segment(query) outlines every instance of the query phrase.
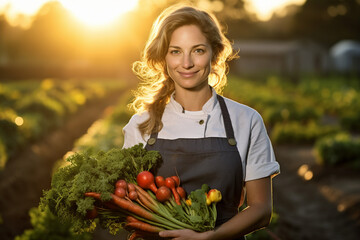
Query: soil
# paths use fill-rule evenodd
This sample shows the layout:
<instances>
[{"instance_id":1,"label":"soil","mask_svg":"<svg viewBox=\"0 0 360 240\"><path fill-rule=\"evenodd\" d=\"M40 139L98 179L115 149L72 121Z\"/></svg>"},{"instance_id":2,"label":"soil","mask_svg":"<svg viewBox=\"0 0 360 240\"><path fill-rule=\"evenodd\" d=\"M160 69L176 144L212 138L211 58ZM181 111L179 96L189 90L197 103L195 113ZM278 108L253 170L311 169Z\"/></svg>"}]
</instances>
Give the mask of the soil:
<instances>
[{"instance_id":1,"label":"soil","mask_svg":"<svg viewBox=\"0 0 360 240\"><path fill-rule=\"evenodd\" d=\"M277 226L268 239L297 240L314 239L318 240L337 239L357 240L360 236L360 175L358 170L347 167L321 167L316 164L314 155L311 146L275 146L276 155L281 167L281 174L275 177L273 182L274 192L274 208L279 217ZM75 140L84 134L93 122L102 116L105 108L115 103L120 94L117 93L108 97L103 101L94 102L69 118L63 128L51 132L41 141L32 145L28 148L23 150L19 155L9 161L4 171L0 172L0 213L3 222L0 226L0 239L9 240L20 234L26 229L31 228L28 212L30 208L37 206L43 189L50 188L51 174L54 163L72 149ZM99 229L94 234L94 239L124 239L127 234L123 232L115 237ZM305 180L302 174L298 174L299 168L306 163L307 169L303 166L304 173L313 174L311 180Z\"/></svg>"},{"instance_id":2,"label":"soil","mask_svg":"<svg viewBox=\"0 0 360 240\"><path fill-rule=\"evenodd\" d=\"M275 232L279 239L302 240L312 239L321 240L329 239L336 240L353 240L360 239L360 178L359 169L353 169L347 166L327 167L322 167L318 165L311 146L275 146L277 158L281 167L281 174L275 177L273 182L274 194L274 207L279 216L278 226ZM304 169L308 168L307 173L314 176L309 180L305 180L303 174L299 174L299 168Z\"/></svg>"}]
</instances>

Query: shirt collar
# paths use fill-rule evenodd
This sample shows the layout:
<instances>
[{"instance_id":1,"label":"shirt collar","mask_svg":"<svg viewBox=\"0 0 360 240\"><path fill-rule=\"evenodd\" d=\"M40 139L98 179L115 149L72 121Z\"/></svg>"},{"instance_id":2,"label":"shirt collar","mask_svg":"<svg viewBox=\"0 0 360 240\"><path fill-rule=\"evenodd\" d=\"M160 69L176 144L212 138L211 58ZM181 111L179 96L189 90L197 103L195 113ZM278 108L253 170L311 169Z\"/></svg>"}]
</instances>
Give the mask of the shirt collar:
<instances>
[{"instance_id":1,"label":"shirt collar","mask_svg":"<svg viewBox=\"0 0 360 240\"><path fill-rule=\"evenodd\" d=\"M205 113L210 113L214 108L217 103L217 94L214 88L211 87L212 93L212 95L210 99L203 105L202 110ZM170 100L168 105L174 110L177 112L181 113L183 112L183 108L180 103L177 102L174 98L175 91L171 95Z\"/></svg>"}]
</instances>

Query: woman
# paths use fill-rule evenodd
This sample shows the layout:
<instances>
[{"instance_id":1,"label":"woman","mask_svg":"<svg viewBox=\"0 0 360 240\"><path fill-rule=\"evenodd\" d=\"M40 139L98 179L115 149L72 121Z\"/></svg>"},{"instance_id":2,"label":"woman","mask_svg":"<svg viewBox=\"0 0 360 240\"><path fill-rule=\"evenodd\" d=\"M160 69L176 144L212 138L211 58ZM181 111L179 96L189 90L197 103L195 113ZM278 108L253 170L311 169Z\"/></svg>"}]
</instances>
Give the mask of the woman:
<instances>
[{"instance_id":1,"label":"woman","mask_svg":"<svg viewBox=\"0 0 360 240\"><path fill-rule=\"evenodd\" d=\"M219 23L213 15L190 6L175 6L167 9L160 15L154 24L141 61L135 63L133 69L143 82L136 94L136 98L132 105L137 112L124 128L125 142L123 147L129 147L142 142L148 150L158 150L163 158L163 163L157 173L165 177L179 174L182 185L188 193L206 183L212 188L222 191L223 199L217 206L218 216L215 230L201 233L188 230L174 230L161 232L159 236L177 239L244 239L244 235L268 225L272 211L272 192L271 177L279 172L279 166L274 157L273 150L261 117L256 111L244 105L218 95L226 83L227 61L234 57L231 44L221 31ZM244 192L246 188L247 208L238 212L241 197Z\"/></svg>"}]
</instances>

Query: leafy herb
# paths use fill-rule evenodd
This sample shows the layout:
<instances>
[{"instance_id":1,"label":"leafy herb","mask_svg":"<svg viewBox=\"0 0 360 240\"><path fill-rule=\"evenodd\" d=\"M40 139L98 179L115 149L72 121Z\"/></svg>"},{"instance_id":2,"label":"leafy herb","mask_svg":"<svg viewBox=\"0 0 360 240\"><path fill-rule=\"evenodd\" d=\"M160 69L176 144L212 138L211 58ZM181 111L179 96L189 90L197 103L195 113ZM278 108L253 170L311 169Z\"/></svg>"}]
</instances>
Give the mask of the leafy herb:
<instances>
[{"instance_id":1,"label":"leafy herb","mask_svg":"<svg viewBox=\"0 0 360 240\"><path fill-rule=\"evenodd\" d=\"M101 152L94 154L87 152L76 153L68 158L69 165L59 169L53 176L50 190L44 192L44 196L42 197L40 207L44 210L48 206L52 213L59 217L60 221L65 222L71 221L75 232L85 232L94 230L96 226L95 220L90 219L86 219L86 213L94 207L95 199L83 196L85 192L99 192L103 201L110 200L115 188L114 185L118 179L124 179L128 182L136 183L136 176L140 171L155 169L159 166L161 157L157 151L148 151L144 149L142 143L127 149L113 149L107 152ZM112 222L111 221L106 224L110 226L116 225L116 221Z\"/></svg>"}]
</instances>

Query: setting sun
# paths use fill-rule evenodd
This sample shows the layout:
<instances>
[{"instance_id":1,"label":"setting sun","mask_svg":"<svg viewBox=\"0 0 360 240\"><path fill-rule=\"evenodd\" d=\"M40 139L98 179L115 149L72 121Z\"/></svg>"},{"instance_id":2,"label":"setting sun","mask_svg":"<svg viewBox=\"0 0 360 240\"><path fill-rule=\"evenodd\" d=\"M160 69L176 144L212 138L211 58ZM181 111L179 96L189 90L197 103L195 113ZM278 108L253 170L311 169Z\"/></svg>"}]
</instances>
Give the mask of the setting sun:
<instances>
[{"instance_id":1,"label":"setting sun","mask_svg":"<svg viewBox=\"0 0 360 240\"><path fill-rule=\"evenodd\" d=\"M273 0L269 1L259 0L251 0L253 1L249 1L250 5L255 11L260 20L261 20L265 21L270 19L273 12L289 4L294 4L299 5L303 4L306 0Z\"/></svg>"},{"instance_id":2,"label":"setting sun","mask_svg":"<svg viewBox=\"0 0 360 240\"><path fill-rule=\"evenodd\" d=\"M137 0L116 0L118 1L110 0L97 1L79 0L75 1L71 0L61 0L60 2L77 18L82 22L88 25L93 26L100 26L112 23L114 21L119 18L122 14L131 10L135 8L137 4Z\"/></svg>"},{"instance_id":3,"label":"setting sun","mask_svg":"<svg viewBox=\"0 0 360 240\"><path fill-rule=\"evenodd\" d=\"M118 19L123 14L135 8L138 4L138 0L104 0L100 1L78 0L56 0L59 2L67 9L80 21L87 25L94 27L102 26L110 24ZM6 1L0 1L0 13L5 11L7 19L11 25L18 25L26 27L30 25L32 16L36 14L39 9L47 2L55 1L53 0L8 0ZM22 17L18 17L20 13Z\"/></svg>"}]
</instances>

